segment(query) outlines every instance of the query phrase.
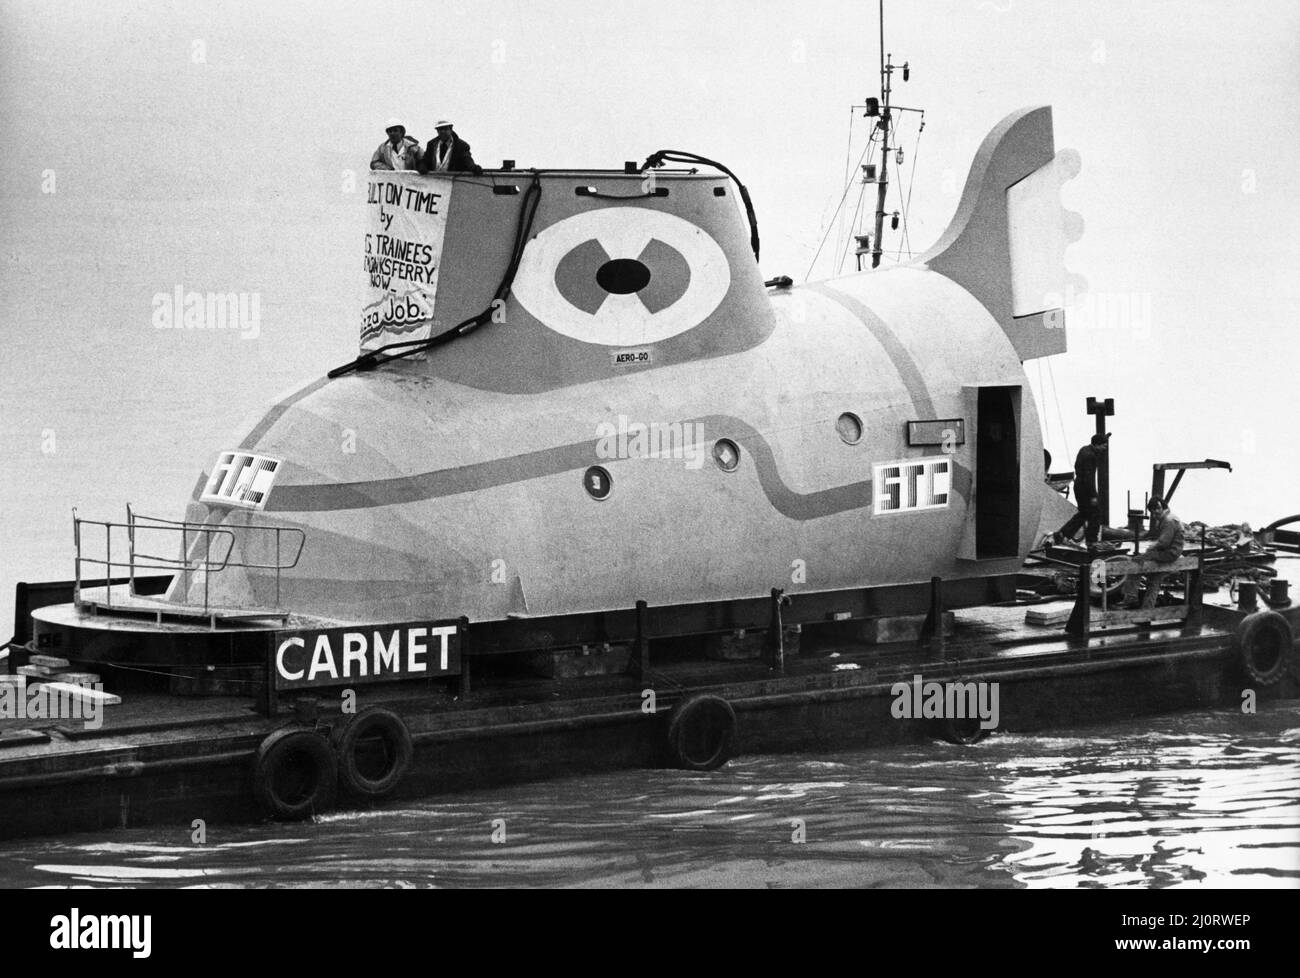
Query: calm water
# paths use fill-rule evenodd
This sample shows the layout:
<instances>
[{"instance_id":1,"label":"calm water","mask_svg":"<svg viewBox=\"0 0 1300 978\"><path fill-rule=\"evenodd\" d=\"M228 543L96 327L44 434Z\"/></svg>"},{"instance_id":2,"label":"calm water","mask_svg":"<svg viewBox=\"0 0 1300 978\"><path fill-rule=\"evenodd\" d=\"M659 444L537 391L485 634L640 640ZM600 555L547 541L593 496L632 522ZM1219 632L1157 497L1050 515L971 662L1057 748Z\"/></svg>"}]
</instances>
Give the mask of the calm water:
<instances>
[{"instance_id":1,"label":"calm water","mask_svg":"<svg viewBox=\"0 0 1300 978\"><path fill-rule=\"evenodd\" d=\"M183 887L745 886L942 887L1299 887L1300 883L1300 704L1291 703L1247 717L1228 711L1194 712L1043 736L997 736L974 748L928 745L816 756L761 756L738 759L714 774L630 771L464 794L360 814L335 814L310 824L209 827L206 845L191 845L188 830L136 830L14 843L0 850L0 885L25 887L106 886ZM792 841L801 823L806 842Z\"/></svg>"}]
</instances>

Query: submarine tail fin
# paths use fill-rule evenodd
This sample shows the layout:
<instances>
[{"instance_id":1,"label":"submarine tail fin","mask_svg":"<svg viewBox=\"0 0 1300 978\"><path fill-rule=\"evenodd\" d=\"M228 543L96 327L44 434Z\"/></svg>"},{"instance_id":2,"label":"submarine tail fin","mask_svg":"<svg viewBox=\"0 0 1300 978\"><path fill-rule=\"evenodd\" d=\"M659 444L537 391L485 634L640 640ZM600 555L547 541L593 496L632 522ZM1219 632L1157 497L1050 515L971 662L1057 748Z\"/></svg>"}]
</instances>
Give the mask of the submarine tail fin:
<instances>
[{"instance_id":1,"label":"submarine tail fin","mask_svg":"<svg viewBox=\"0 0 1300 978\"><path fill-rule=\"evenodd\" d=\"M1073 149L1055 153L1051 107L1025 108L1005 118L986 137L975 156L956 214L939 241L918 260L964 287L985 305L1010 337L1021 360L1066 352L1064 308L1068 291L1083 291L1084 281L1067 273L1062 256L1067 245L1082 236L1082 217L1061 208L1060 186L1079 172L1080 158Z\"/></svg>"}]
</instances>

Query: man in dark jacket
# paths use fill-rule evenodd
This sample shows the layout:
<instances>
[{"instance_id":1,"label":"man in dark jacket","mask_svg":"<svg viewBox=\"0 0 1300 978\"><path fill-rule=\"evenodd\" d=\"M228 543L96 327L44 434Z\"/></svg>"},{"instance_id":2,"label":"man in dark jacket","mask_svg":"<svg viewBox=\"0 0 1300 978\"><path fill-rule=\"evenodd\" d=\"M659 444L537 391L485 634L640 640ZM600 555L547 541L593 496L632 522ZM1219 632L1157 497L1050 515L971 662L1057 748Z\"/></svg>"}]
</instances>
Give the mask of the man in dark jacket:
<instances>
[{"instance_id":1,"label":"man in dark jacket","mask_svg":"<svg viewBox=\"0 0 1300 978\"><path fill-rule=\"evenodd\" d=\"M475 163L471 155L470 144L459 137L454 131L452 121L442 120L436 124L437 137L429 142L421 161L421 172L429 173L438 172L470 172L481 175L482 168Z\"/></svg>"},{"instance_id":2,"label":"man in dark jacket","mask_svg":"<svg viewBox=\"0 0 1300 978\"><path fill-rule=\"evenodd\" d=\"M1064 526L1053 535L1052 543L1071 540L1080 529L1086 527L1085 540L1089 547L1097 542L1100 531L1100 515L1097 476L1101 456L1107 451L1109 435L1094 434L1089 444L1080 449L1076 457L1074 486L1078 511Z\"/></svg>"}]
</instances>

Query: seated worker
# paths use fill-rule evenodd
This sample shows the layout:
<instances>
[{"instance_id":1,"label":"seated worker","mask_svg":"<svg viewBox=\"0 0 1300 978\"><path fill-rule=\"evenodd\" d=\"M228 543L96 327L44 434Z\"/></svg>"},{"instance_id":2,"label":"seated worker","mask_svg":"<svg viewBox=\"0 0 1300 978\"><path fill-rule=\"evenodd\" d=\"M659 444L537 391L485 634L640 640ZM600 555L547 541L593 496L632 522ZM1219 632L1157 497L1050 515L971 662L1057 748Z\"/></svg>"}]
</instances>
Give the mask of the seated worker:
<instances>
[{"instance_id":1,"label":"seated worker","mask_svg":"<svg viewBox=\"0 0 1300 978\"><path fill-rule=\"evenodd\" d=\"M1172 563L1182 555L1184 546L1184 530L1182 524L1171 512L1162 498L1153 496L1147 507L1151 515L1151 526L1145 538L1156 540L1137 559L1158 565ZM1166 572L1156 572L1150 575L1150 581L1142 607L1153 608ZM1137 596L1138 574L1129 574L1124 582L1124 608L1138 608Z\"/></svg>"},{"instance_id":2,"label":"seated worker","mask_svg":"<svg viewBox=\"0 0 1300 978\"><path fill-rule=\"evenodd\" d=\"M471 172L477 175L482 173L482 168L475 163L470 152L470 144L462 139L454 132L453 123L447 120L440 120L435 127L438 136L429 142L421 161L421 172Z\"/></svg>"},{"instance_id":3,"label":"seated worker","mask_svg":"<svg viewBox=\"0 0 1300 978\"><path fill-rule=\"evenodd\" d=\"M375 151L370 162L370 170L418 170L420 152L418 141L406 135L405 127L398 118L390 118L385 126L387 138Z\"/></svg>"}]
</instances>

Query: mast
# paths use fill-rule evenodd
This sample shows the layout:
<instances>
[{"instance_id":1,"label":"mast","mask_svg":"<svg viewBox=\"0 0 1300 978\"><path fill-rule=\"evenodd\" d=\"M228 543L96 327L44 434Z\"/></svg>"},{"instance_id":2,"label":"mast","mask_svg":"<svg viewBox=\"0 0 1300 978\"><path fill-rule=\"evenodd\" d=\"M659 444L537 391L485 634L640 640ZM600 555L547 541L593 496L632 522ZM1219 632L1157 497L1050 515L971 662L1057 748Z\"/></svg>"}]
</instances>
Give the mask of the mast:
<instances>
[{"instance_id":1,"label":"mast","mask_svg":"<svg viewBox=\"0 0 1300 978\"><path fill-rule=\"evenodd\" d=\"M884 0L879 1L880 55L881 90L883 101L881 116L877 124L882 133L882 149L877 187L877 209L875 219L872 258L872 268L879 266L883 250L882 240L888 180L889 144L891 118L890 105L892 66L891 62L892 54L887 60L884 49L883 8Z\"/></svg>"},{"instance_id":2,"label":"mast","mask_svg":"<svg viewBox=\"0 0 1300 978\"><path fill-rule=\"evenodd\" d=\"M859 159L862 184L876 183L878 189L873 234L861 232L860 216L865 195L865 187L853 212L851 232L858 245L855 251L858 272L862 271L864 259L870 254L872 268L878 268L884 251L883 236L886 209L891 131L895 114L914 112L919 115L918 140L925 127L925 109L894 105L892 101L892 75L895 70L901 69L903 82L910 80L910 63L905 61L901 66L893 66L891 54L886 53L884 44L883 15L884 0L879 0L880 20L880 59L881 97L867 97L864 103L851 105L849 132L850 156L853 145L853 113L861 109L864 117L876 120L870 131L867 146ZM876 129L881 133L881 158L879 164L862 162L874 145ZM898 230L900 211L894 210L891 215L890 229ZM902 147L895 150L894 162L901 168L903 161ZM901 208L906 222L906 205ZM820 244L813 265L821 251Z\"/></svg>"},{"instance_id":3,"label":"mast","mask_svg":"<svg viewBox=\"0 0 1300 978\"><path fill-rule=\"evenodd\" d=\"M871 265L874 269L879 266L883 251L883 233L886 214L891 129L895 112L918 112L921 118L921 129L924 129L924 110L892 105L892 75L896 68L892 63L892 55L885 52L883 21L884 0L879 0L880 30L880 98L867 98L862 108L866 117L877 119L876 126L881 131L881 157L877 172L872 177L864 176L864 182L876 181L877 187L877 208L875 213L874 234L870 238ZM866 250L868 236L860 234L858 255L859 269ZM901 66L903 81L910 79L910 63L906 62ZM890 228L898 228L898 213L894 212ZM902 164L901 149L896 163Z\"/></svg>"}]
</instances>

